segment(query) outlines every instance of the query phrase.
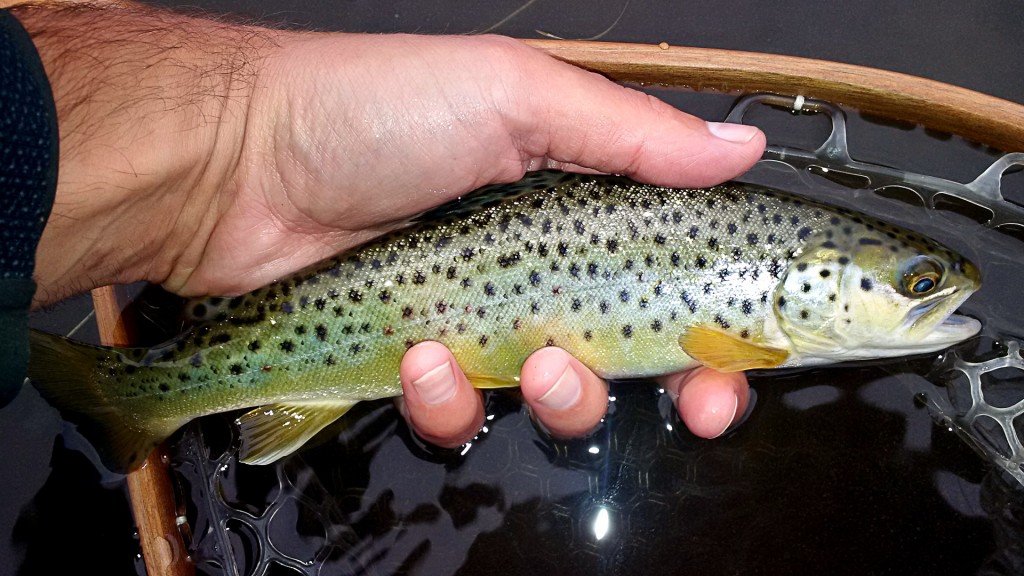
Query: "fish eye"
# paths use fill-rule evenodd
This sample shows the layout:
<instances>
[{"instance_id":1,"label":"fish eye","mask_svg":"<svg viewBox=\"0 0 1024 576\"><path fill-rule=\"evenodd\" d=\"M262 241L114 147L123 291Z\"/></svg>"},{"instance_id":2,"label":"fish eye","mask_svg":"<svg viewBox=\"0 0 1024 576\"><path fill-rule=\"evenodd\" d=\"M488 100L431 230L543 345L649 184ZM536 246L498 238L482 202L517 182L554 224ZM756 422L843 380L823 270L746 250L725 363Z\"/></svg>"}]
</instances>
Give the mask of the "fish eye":
<instances>
[{"instance_id":1,"label":"fish eye","mask_svg":"<svg viewBox=\"0 0 1024 576\"><path fill-rule=\"evenodd\" d=\"M903 267L901 283L901 291L908 297L919 297L927 295L934 291L939 286L944 270L942 264L932 258L925 256L919 256L908 261Z\"/></svg>"}]
</instances>

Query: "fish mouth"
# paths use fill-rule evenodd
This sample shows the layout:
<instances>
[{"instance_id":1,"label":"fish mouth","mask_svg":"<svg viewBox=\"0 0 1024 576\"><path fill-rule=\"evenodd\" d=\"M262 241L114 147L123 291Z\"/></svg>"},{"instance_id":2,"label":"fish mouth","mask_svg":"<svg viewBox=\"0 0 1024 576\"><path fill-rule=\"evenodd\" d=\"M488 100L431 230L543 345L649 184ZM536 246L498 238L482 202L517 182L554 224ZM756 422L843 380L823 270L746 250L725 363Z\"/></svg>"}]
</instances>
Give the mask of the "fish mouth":
<instances>
[{"instance_id":1,"label":"fish mouth","mask_svg":"<svg viewBox=\"0 0 1024 576\"><path fill-rule=\"evenodd\" d=\"M954 288L930 301L919 305L909 313L904 323L908 334L920 334L912 348L924 350L932 350L939 349L959 343L977 334L982 326L979 320L953 312L974 292L970 290L959 290Z\"/></svg>"}]
</instances>

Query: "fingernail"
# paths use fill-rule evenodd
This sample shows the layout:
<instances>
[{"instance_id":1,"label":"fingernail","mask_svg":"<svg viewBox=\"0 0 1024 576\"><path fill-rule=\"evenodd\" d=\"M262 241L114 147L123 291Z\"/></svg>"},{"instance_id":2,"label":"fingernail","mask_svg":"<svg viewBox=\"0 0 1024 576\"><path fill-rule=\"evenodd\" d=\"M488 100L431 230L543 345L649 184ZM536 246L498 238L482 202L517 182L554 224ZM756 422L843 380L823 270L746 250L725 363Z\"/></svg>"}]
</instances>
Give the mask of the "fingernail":
<instances>
[{"instance_id":1,"label":"fingernail","mask_svg":"<svg viewBox=\"0 0 1024 576\"><path fill-rule=\"evenodd\" d=\"M711 439L717 438L724 434L727 430L728 431L736 415L738 408L738 396L734 396L734 405L731 412L725 420L721 428L720 432L711 437Z\"/></svg>"},{"instance_id":2,"label":"fingernail","mask_svg":"<svg viewBox=\"0 0 1024 576\"><path fill-rule=\"evenodd\" d=\"M396 407L403 419L409 421L409 414L407 404L405 400L404 396L398 396L394 398L394 402Z\"/></svg>"},{"instance_id":3,"label":"fingernail","mask_svg":"<svg viewBox=\"0 0 1024 576\"><path fill-rule=\"evenodd\" d=\"M746 143L753 139L759 130L757 127L749 125L730 123L707 122L707 128L713 135L720 139L736 143Z\"/></svg>"},{"instance_id":4,"label":"fingernail","mask_svg":"<svg viewBox=\"0 0 1024 576\"><path fill-rule=\"evenodd\" d=\"M427 372L412 383L423 402L429 405L436 405L444 402L454 396L456 389L455 378L449 361Z\"/></svg>"},{"instance_id":5,"label":"fingernail","mask_svg":"<svg viewBox=\"0 0 1024 576\"><path fill-rule=\"evenodd\" d=\"M544 394L537 401L544 406L551 409L559 410L568 408L574 404L580 396L582 387L579 376L571 366L566 366L565 370L552 387Z\"/></svg>"}]
</instances>

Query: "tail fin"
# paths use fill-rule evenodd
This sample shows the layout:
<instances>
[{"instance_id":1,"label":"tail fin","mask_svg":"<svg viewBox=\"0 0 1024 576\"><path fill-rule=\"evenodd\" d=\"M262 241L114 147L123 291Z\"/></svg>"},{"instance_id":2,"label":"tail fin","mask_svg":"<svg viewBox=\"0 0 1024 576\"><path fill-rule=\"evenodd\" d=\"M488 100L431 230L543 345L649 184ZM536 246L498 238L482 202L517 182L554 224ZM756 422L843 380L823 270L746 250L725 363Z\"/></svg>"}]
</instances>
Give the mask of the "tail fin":
<instances>
[{"instance_id":1,"label":"tail fin","mask_svg":"<svg viewBox=\"0 0 1024 576\"><path fill-rule=\"evenodd\" d=\"M105 382L108 378L104 371L120 363L119 349L86 345L55 335L32 330L30 334L29 378L45 399L60 411L65 418L78 425L80 431L93 443L105 465L114 472L125 472L141 465L150 452L178 427L178 423L170 424L164 421L154 422L148 421L131 412L128 403L112 382Z\"/></svg>"}]
</instances>

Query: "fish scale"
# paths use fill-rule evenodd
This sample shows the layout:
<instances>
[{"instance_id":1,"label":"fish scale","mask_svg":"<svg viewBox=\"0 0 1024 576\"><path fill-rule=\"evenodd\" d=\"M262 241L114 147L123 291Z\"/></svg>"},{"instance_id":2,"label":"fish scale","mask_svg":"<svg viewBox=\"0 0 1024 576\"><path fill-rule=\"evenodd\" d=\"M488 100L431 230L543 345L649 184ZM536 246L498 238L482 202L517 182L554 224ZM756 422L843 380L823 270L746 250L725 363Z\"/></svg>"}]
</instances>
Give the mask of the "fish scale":
<instances>
[{"instance_id":1,"label":"fish scale","mask_svg":"<svg viewBox=\"0 0 1024 576\"><path fill-rule=\"evenodd\" d=\"M314 416L317 407L333 406L335 418L354 402L402 394L397 369L407 348L430 339L447 344L474 385L481 387L514 386L523 361L541 346L561 346L605 378L655 376L710 363L680 344L683 335L697 327L741 346L784 350L791 366L801 359L778 324L819 322L836 315L817 303L837 294L844 245L870 240L891 253L930 253L961 272L971 264L947 249L910 233L846 210L830 208L775 191L737 185L678 190L642 185L620 177L538 172L515 184L484 188L465 200L429 212L405 228L242 297L196 302L189 311L196 317L213 316L172 342L151 350L74 347L82 357L70 363L80 368L137 433L155 442L195 416L254 406L277 406L243 420L243 437L259 436L245 451L268 453L267 462L302 444L294 438L282 449L279 428ZM55 350L66 355L67 345L50 336L32 336L40 358ZM60 406L63 397L44 384L54 377L33 369L42 390ZM145 445L111 459L138 461Z\"/></svg>"}]
</instances>

